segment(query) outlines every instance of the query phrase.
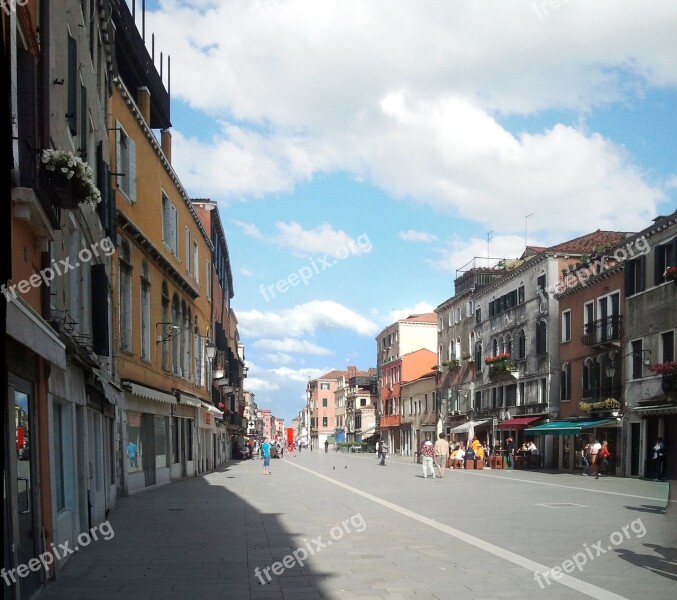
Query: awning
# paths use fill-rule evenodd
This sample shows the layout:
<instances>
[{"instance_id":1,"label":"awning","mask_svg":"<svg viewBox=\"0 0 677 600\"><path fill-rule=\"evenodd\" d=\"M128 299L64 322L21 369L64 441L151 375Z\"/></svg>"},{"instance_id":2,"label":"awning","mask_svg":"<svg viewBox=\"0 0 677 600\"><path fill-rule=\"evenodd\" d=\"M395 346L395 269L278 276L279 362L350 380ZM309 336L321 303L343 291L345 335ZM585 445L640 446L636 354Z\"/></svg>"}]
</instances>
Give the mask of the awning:
<instances>
[{"instance_id":1,"label":"awning","mask_svg":"<svg viewBox=\"0 0 677 600\"><path fill-rule=\"evenodd\" d=\"M521 430L526 428L530 424L543 418L544 417L538 416L534 417L518 417L510 419L503 421L497 425L497 429L512 430Z\"/></svg>"},{"instance_id":2,"label":"awning","mask_svg":"<svg viewBox=\"0 0 677 600\"><path fill-rule=\"evenodd\" d=\"M102 370L94 368L93 371L103 388L104 395L110 404L121 407L124 406L124 398L123 391L116 383L112 381L110 374Z\"/></svg>"},{"instance_id":3,"label":"awning","mask_svg":"<svg viewBox=\"0 0 677 600\"><path fill-rule=\"evenodd\" d=\"M153 389L136 383L128 382L123 382L123 387L127 388L132 394L145 398L160 402L171 404L177 404L176 397L172 394Z\"/></svg>"},{"instance_id":4,"label":"awning","mask_svg":"<svg viewBox=\"0 0 677 600\"><path fill-rule=\"evenodd\" d=\"M11 301L7 302L6 325L6 334L22 344L55 366L63 370L67 370L65 346L59 339L55 331L20 297L18 296Z\"/></svg>"},{"instance_id":5,"label":"awning","mask_svg":"<svg viewBox=\"0 0 677 600\"><path fill-rule=\"evenodd\" d=\"M345 442L346 434L345 430L341 429L342 430L338 430L335 432L335 436L336 442Z\"/></svg>"},{"instance_id":6,"label":"awning","mask_svg":"<svg viewBox=\"0 0 677 600\"><path fill-rule=\"evenodd\" d=\"M637 407L633 408L633 411L639 413L643 416L657 416L662 415L677 414L677 406L673 404L661 404L663 405L658 405Z\"/></svg>"},{"instance_id":7,"label":"awning","mask_svg":"<svg viewBox=\"0 0 677 600\"><path fill-rule=\"evenodd\" d=\"M590 420L580 421L555 421L530 428L524 430L526 434L535 435L575 435L580 434L582 430L613 425L617 425L617 420L615 419Z\"/></svg>"},{"instance_id":8,"label":"awning","mask_svg":"<svg viewBox=\"0 0 677 600\"><path fill-rule=\"evenodd\" d=\"M214 406L206 402L199 400L201 401L199 401L202 407L212 414L221 419L223 418L223 417L224 412L218 409Z\"/></svg>"},{"instance_id":9,"label":"awning","mask_svg":"<svg viewBox=\"0 0 677 600\"><path fill-rule=\"evenodd\" d=\"M484 420L480 421L469 421L461 425L455 427L450 430L450 433L465 433L469 432L471 428L476 428L481 425L483 425L489 422L489 420Z\"/></svg>"},{"instance_id":10,"label":"awning","mask_svg":"<svg viewBox=\"0 0 677 600\"><path fill-rule=\"evenodd\" d=\"M202 406L201 400L193 396L180 392L179 395L179 403L194 407L198 407Z\"/></svg>"}]
</instances>

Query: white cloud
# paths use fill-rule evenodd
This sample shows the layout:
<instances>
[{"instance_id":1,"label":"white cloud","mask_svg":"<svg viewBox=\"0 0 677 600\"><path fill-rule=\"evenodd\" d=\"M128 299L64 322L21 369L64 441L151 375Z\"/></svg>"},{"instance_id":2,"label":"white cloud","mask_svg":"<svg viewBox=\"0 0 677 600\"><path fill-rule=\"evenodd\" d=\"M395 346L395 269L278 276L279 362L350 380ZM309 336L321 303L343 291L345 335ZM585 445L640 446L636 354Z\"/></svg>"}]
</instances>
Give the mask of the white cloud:
<instances>
[{"instance_id":1,"label":"white cloud","mask_svg":"<svg viewBox=\"0 0 677 600\"><path fill-rule=\"evenodd\" d=\"M435 306L425 301L421 301L411 308L407 308L393 309L387 313L384 319L386 325L415 314L425 314L434 312Z\"/></svg>"},{"instance_id":2,"label":"white cloud","mask_svg":"<svg viewBox=\"0 0 677 600\"><path fill-rule=\"evenodd\" d=\"M247 223L237 220L232 221L247 235L262 240L263 236L256 225L251 223Z\"/></svg>"},{"instance_id":3,"label":"white cloud","mask_svg":"<svg viewBox=\"0 0 677 600\"><path fill-rule=\"evenodd\" d=\"M256 377L247 377L246 382L246 386L247 390L255 393L262 392L275 391L280 389L280 386L269 378L264 379Z\"/></svg>"},{"instance_id":4,"label":"white cloud","mask_svg":"<svg viewBox=\"0 0 677 600\"><path fill-rule=\"evenodd\" d=\"M249 269L245 267L241 267L240 270L240 272L243 276L248 277L253 277L253 272Z\"/></svg>"},{"instance_id":5,"label":"white cloud","mask_svg":"<svg viewBox=\"0 0 677 600\"><path fill-rule=\"evenodd\" d=\"M278 367L280 368L270 369L273 374L283 380L288 382L301 383L306 383L310 379L314 379L327 372L332 369L303 368L301 369L293 369L286 367Z\"/></svg>"},{"instance_id":6,"label":"white cloud","mask_svg":"<svg viewBox=\"0 0 677 600\"><path fill-rule=\"evenodd\" d=\"M498 259L515 259L520 257L525 250L524 237L513 235L498 235L491 238L489 246L489 258L487 254L487 240L478 238L464 239L457 237L447 241L446 246L439 251L440 258L428 261L435 269L451 273L455 279L458 269L468 270L474 266L481 267L492 267L496 265ZM529 246L546 246L550 244L529 239ZM566 240L560 239L556 241L562 242Z\"/></svg>"},{"instance_id":7,"label":"white cloud","mask_svg":"<svg viewBox=\"0 0 677 600\"><path fill-rule=\"evenodd\" d=\"M333 353L329 350L317 345L307 340L296 339L287 337L283 339L260 339L254 342L254 347L266 350L289 353L299 353L320 356L325 356Z\"/></svg>"},{"instance_id":8,"label":"white cloud","mask_svg":"<svg viewBox=\"0 0 677 600\"><path fill-rule=\"evenodd\" d=\"M406 241L419 242L426 242L426 243L435 241L439 238L436 235L424 232L412 230L408 230L399 232L399 238Z\"/></svg>"},{"instance_id":9,"label":"white cloud","mask_svg":"<svg viewBox=\"0 0 677 600\"><path fill-rule=\"evenodd\" d=\"M353 239L342 230L336 231L329 223L324 223L314 229L306 230L297 222L276 222L278 233L274 241L281 246L292 250L298 256L315 256L321 254L343 257L352 254L368 253L372 247L367 234L362 234Z\"/></svg>"},{"instance_id":10,"label":"white cloud","mask_svg":"<svg viewBox=\"0 0 677 600\"><path fill-rule=\"evenodd\" d=\"M340 329L354 332L359 335L372 336L377 330L377 326L370 320L342 305L333 301L313 301L276 312L272 311L266 312L255 310L238 312L239 331L242 335L254 337L287 336L301 337L305 334L313 335L317 330L331 330Z\"/></svg>"},{"instance_id":11,"label":"white cloud","mask_svg":"<svg viewBox=\"0 0 677 600\"><path fill-rule=\"evenodd\" d=\"M286 366L293 363L294 359L291 355L283 353L268 353L263 356L264 360L269 363L278 364Z\"/></svg>"}]
</instances>

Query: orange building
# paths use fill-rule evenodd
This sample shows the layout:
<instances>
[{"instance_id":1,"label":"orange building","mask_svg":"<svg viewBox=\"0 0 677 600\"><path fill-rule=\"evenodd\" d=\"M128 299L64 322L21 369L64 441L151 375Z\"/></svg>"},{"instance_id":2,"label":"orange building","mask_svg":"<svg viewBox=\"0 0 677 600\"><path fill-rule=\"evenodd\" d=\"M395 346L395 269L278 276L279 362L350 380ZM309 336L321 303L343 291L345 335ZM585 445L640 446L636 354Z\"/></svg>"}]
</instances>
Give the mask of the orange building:
<instances>
[{"instance_id":1,"label":"orange building","mask_svg":"<svg viewBox=\"0 0 677 600\"><path fill-rule=\"evenodd\" d=\"M171 142L168 100L161 79L153 67L142 81L134 78L144 70L123 63L113 86L110 129L116 133L110 145L114 163L119 255L114 267L115 309L114 343L120 380L125 391L126 413L123 436L125 451L126 490L130 492L178 478L212 470L223 454L225 439L215 421L224 414L211 403L211 363L206 356L206 346L214 337L212 322L212 242L171 165ZM145 67L149 57L141 43L137 48L141 54L118 56L118 60L138 61ZM157 142L151 127L161 129L161 145Z\"/></svg>"}]
</instances>

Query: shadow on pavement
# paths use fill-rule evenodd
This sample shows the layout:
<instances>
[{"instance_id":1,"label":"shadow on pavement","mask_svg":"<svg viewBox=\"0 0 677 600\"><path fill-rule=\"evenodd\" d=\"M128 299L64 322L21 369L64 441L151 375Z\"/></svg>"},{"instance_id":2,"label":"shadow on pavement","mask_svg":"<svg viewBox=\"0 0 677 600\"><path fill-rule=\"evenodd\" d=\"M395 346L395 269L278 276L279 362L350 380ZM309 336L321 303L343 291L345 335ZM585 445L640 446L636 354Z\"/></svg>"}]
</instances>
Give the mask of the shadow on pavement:
<instances>
[{"instance_id":1,"label":"shadow on pavement","mask_svg":"<svg viewBox=\"0 0 677 600\"><path fill-rule=\"evenodd\" d=\"M236 493L225 487L237 485L230 478L253 477L254 470L246 470L238 460L212 473L178 481L119 500L109 519L115 535L108 541L100 540L73 555L54 581L38 596L38 600L103 600L122 598L126 600L149 600L156 597L165 600L239 598L323 598L320 586L327 576L291 560L303 534L287 531L276 513L260 511L242 497L249 482L243 482ZM278 576L269 569L267 578L262 571L279 561Z\"/></svg>"},{"instance_id":2,"label":"shadow on pavement","mask_svg":"<svg viewBox=\"0 0 677 600\"><path fill-rule=\"evenodd\" d=\"M654 554L644 554L625 549L616 549L615 551L619 557L631 563L636 566L646 569L652 573L677 582L677 548L667 548L652 544L644 544L644 546L652 549Z\"/></svg>"}]
</instances>

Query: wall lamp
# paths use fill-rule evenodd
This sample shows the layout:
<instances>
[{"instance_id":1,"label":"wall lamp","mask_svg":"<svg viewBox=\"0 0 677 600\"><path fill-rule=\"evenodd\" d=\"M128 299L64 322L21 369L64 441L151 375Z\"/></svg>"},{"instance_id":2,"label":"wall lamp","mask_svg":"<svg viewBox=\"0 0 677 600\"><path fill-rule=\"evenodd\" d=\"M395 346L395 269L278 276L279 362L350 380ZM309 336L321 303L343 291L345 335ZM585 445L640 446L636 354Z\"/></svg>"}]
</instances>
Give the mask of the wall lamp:
<instances>
[{"instance_id":1,"label":"wall lamp","mask_svg":"<svg viewBox=\"0 0 677 600\"><path fill-rule=\"evenodd\" d=\"M631 352L620 357L619 361L629 356L638 357L642 358L642 364L647 367L651 364L650 362L651 350L646 349L639 352ZM606 374L608 378L613 379L616 371L616 368L613 363L609 363L605 369ZM646 354L650 358L643 358Z\"/></svg>"}]
</instances>

